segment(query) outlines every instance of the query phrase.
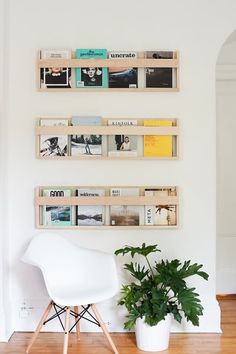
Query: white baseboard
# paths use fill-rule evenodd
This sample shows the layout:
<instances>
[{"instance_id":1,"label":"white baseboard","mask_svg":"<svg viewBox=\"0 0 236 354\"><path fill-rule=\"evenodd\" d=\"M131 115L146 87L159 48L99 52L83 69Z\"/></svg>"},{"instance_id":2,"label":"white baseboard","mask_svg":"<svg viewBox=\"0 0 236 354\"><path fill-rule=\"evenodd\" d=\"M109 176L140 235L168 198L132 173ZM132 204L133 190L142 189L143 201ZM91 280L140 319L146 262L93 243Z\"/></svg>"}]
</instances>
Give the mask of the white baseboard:
<instances>
[{"instance_id":1,"label":"white baseboard","mask_svg":"<svg viewBox=\"0 0 236 354\"><path fill-rule=\"evenodd\" d=\"M4 334L5 333L1 333L0 336L0 342L8 342L12 335L13 335L14 331L8 331L8 332Z\"/></svg>"}]
</instances>

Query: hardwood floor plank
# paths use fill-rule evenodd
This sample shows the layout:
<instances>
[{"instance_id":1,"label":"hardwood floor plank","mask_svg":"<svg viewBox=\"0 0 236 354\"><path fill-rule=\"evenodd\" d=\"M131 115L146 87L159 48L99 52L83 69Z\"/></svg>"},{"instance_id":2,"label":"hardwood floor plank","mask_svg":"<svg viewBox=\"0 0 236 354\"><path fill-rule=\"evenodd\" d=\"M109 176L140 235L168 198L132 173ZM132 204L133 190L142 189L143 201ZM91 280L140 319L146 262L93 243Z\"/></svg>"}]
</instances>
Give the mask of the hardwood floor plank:
<instances>
[{"instance_id":1,"label":"hardwood floor plank","mask_svg":"<svg viewBox=\"0 0 236 354\"><path fill-rule=\"evenodd\" d=\"M236 354L236 299L220 299L220 306L222 310L222 334L214 334L210 333L196 334L175 333L171 334L169 349L160 353L167 354ZM68 354L113 354L110 347L102 333L81 333L81 338L78 342L76 332L70 335L69 341ZM30 354L61 354L63 350L63 333L44 333L40 333L35 343L31 349ZM33 333L16 332L8 343L0 343L0 354L22 354L24 353ZM135 337L133 333L112 333L111 335L118 350L119 354L142 354L147 353L136 348Z\"/></svg>"}]
</instances>

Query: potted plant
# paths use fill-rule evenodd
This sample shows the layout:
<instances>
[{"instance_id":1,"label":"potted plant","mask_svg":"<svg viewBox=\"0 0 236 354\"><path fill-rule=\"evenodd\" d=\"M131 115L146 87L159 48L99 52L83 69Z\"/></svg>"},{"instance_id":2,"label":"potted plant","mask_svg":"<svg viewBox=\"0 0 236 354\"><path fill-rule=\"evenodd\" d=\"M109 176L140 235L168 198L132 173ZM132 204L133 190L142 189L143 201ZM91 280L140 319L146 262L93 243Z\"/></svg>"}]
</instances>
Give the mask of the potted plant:
<instances>
[{"instance_id":1,"label":"potted plant","mask_svg":"<svg viewBox=\"0 0 236 354\"><path fill-rule=\"evenodd\" d=\"M202 266L196 263L192 264L190 260L182 262L178 259L170 260L158 260L157 258L152 266L149 257L152 252L156 255L160 251L156 245L146 245L144 242L141 247L126 246L115 251L116 255L120 255L130 254L132 258L137 255L142 257L146 264L131 261L129 264L124 264L124 269L128 271L134 279L130 284L122 285L122 296L118 303L120 305L124 305L128 311L127 319L124 325L124 329L131 330L135 324L137 346L142 350L149 351L159 351L167 349L169 344L170 322L171 314L180 324L183 316L195 326L199 326L199 318L203 313L203 308L199 296L192 287L188 287L185 279L194 275L197 275L208 281L208 274L201 270ZM158 335L157 329L163 330L165 326L166 335L163 331Z\"/></svg>"}]
</instances>

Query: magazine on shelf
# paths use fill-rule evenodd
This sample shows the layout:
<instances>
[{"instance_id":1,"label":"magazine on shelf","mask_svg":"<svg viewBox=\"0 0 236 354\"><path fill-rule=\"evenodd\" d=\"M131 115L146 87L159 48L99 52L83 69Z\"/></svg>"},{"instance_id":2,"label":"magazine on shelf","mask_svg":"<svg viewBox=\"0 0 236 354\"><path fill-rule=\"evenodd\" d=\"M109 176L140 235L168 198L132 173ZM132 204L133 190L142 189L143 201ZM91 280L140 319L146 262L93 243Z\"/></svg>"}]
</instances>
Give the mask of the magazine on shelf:
<instances>
[{"instance_id":1,"label":"magazine on shelf","mask_svg":"<svg viewBox=\"0 0 236 354\"><path fill-rule=\"evenodd\" d=\"M53 156L67 156L68 154L68 136L66 135L40 135L39 155L42 157ZM68 120L66 119L48 119L44 118L46 119L40 119L39 123L41 127L42 126L68 126Z\"/></svg>"},{"instance_id":2,"label":"magazine on shelf","mask_svg":"<svg viewBox=\"0 0 236 354\"><path fill-rule=\"evenodd\" d=\"M86 67L80 68L76 68L76 87L81 88L104 88L108 87L107 72L107 68L97 67ZM76 59L107 59L107 49L76 49Z\"/></svg>"},{"instance_id":3,"label":"magazine on shelf","mask_svg":"<svg viewBox=\"0 0 236 354\"><path fill-rule=\"evenodd\" d=\"M40 73L41 84L41 88L70 88L71 86L71 68L53 67L51 68L41 68ZM41 49L40 54L41 59L71 59L72 55L72 53L71 49Z\"/></svg>"},{"instance_id":4,"label":"magazine on shelf","mask_svg":"<svg viewBox=\"0 0 236 354\"><path fill-rule=\"evenodd\" d=\"M144 135L144 157L172 157L173 155L173 139L172 135ZM155 120L150 119L148 120L144 120L143 123L144 126L150 126L169 127L173 124L172 120Z\"/></svg>"},{"instance_id":5,"label":"magazine on shelf","mask_svg":"<svg viewBox=\"0 0 236 354\"><path fill-rule=\"evenodd\" d=\"M177 225L177 220L176 205L163 205L159 204L161 205L150 205L152 206L145 205L145 225L154 226L152 225L168 226L172 226ZM169 188L163 189L159 188L161 189L145 189L144 195L147 196L167 197L173 195L171 196L176 196L176 189L174 188Z\"/></svg>"},{"instance_id":6,"label":"magazine on shelf","mask_svg":"<svg viewBox=\"0 0 236 354\"><path fill-rule=\"evenodd\" d=\"M43 225L52 226L65 226L72 225L72 207L67 205L59 205L51 206L45 205L47 206L43 206ZM70 197L71 195L71 191L70 189L62 188L45 188L42 192L42 196L47 197Z\"/></svg>"},{"instance_id":7,"label":"magazine on shelf","mask_svg":"<svg viewBox=\"0 0 236 354\"><path fill-rule=\"evenodd\" d=\"M109 67L108 72L109 89L110 88L137 88L138 86L138 69L133 67ZM109 59L120 59L118 60L126 59L124 60L133 59L137 59L137 52L129 51L112 51L114 52L109 52L108 55Z\"/></svg>"},{"instance_id":8,"label":"magazine on shelf","mask_svg":"<svg viewBox=\"0 0 236 354\"><path fill-rule=\"evenodd\" d=\"M113 226L136 226L140 225L140 218L142 209L143 208L139 206L123 205L111 205L110 208L110 225ZM139 188L132 187L134 188L111 188L110 193L110 195L114 197L121 196L139 196Z\"/></svg>"},{"instance_id":9,"label":"magazine on shelf","mask_svg":"<svg viewBox=\"0 0 236 354\"><path fill-rule=\"evenodd\" d=\"M135 157L138 155L137 150L137 136L133 135L111 135L109 136L108 137L108 156L113 157ZM108 120L108 125L113 126L137 126L137 120L123 119L125 120L119 119L110 119L112 120Z\"/></svg>"},{"instance_id":10,"label":"magazine on shelf","mask_svg":"<svg viewBox=\"0 0 236 354\"><path fill-rule=\"evenodd\" d=\"M83 155L90 156L102 156L102 135L90 134L91 135L79 134L77 135L71 135L71 156L79 156ZM98 126L102 124L102 117L98 116L72 116L71 122L73 126L94 126L94 125Z\"/></svg>"},{"instance_id":11,"label":"magazine on shelf","mask_svg":"<svg viewBox=\"0 0 236 354\"><path fill-rule=\"evenodd\" d=\"M87 226L95 226L104 225L105 219L105 207L101 205L79 205L77 206L76 207L76 225ZM105 189L80 189L80 188L76 190L76 196L81 197L95 197L104 196L105 194Z\"/></svg>"},{"instance_id":12,"label":"magazine on shelf","mask_svg":"<svg viewBox=\"0 0 236 354\"><path fill-rule=\"evenodd\" d=\"M170 66L170 68L161 68L163 67L158 68L154 68L148 67L150 68L145 68L146 76L146 87L149 88L172 88L173 86L173 70ZM173 52L171 51L146 51L145 53L145 57L149 59L173 59Z\"/></svg>"}]
</instances>

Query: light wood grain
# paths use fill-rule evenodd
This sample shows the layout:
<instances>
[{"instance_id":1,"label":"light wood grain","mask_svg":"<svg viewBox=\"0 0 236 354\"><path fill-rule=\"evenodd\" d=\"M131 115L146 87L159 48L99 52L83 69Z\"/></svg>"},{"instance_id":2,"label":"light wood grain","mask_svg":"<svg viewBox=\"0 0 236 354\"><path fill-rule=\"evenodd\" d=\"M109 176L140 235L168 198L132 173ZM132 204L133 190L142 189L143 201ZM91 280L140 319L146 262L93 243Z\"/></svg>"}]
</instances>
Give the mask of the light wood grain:
<instances>
[{"instance_id":1,"label":"light wood grain","mask_svg":"<svg viewBox=\"0 0 236 354\"><path fill-rule=\"evenodd\" d=\"M35 205L49 205L53 206L58 205L67 205L71 206L82 205L134 205L136 206L141 205L141 206L146 205L178 205L178 197L170 196L165 197L151 196L129 196L131 197L119 196L115 197L109 196L100 196L96 197L35 197ZM55 187L51 187L52 189Z\"/></svg>"},{"instance_id":2,"label":"light wood grain","mask_svg":"<svg viewBox=\"0 0 236 354\"><path fill-rule=\"evenodd\" d=\"M171 126L169 127L145 126L102 126L79 126L36 126L36 135L53 135L51 134L60 135L71 135L88 134L113 135L117 134L130 135L178 135L179 131L178 127Z\"/></svg>"},{"instance_id":3,"label":"light wood grain","mask_svg":"<svg viewBox=\"0 0 236 354\"><path fill-rule=\"evenodd\" d=\"M179 88L178 87L166 88L167 87L161 88L94 88L90 87L86 88L63 88L57 87L59 88L39 88L38 91L41 92L64 92L88 92L92 93L105 92L121 92L119 93L126 92L164 92L179 92Z\"/></svg>"},{"instance_id":4,"label":"light wood grain","mask_svg":"<svg viewBox=\"0 0 236 354\"><path fill-rule=\"evenodd\" d=\"M171 334L169 349L163 352L163 354L236 354L236 300L221 300L220 305L222 312L222 334L207 333L199 334ZM81 333L81 339L78 343L76 334L71 334L69 342L68 354L112 354L112 350L104 337L103 333ZM31 354L62 354L63 333L40 333L32 349ZM32 335L31 333L22 333L16 332L12 337L8 343L0 343L0 354L21 354L25 353L26 348ZM111 336L117 348L119 354L143 354L144 352L137 349L133 333L126 334L122 333L112 333Z\"/></svg>"},{"instance_id":5,"label":"light wood grain","mask_svg":"<svg viewBox=\"0 0 236 354\"><path fill-rule=\"evenodd\" d=\"M119 68L128 67L137 67L143 68L147 67L156 68L177 68L179 65L179 59L94 59L39 59L38 64L38 68L65 67L73 68L82 67L115 67Z\"/></svg>"}]
</instances>

